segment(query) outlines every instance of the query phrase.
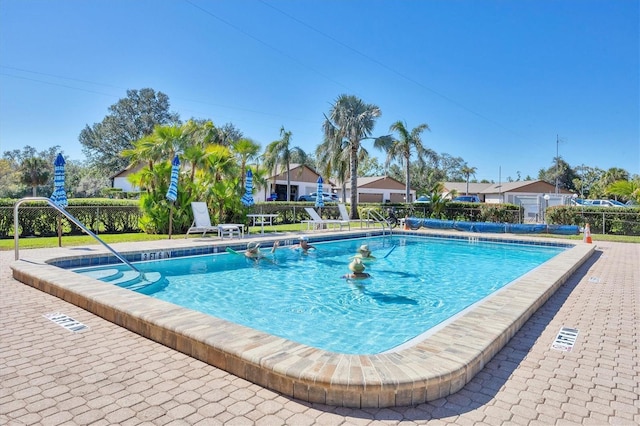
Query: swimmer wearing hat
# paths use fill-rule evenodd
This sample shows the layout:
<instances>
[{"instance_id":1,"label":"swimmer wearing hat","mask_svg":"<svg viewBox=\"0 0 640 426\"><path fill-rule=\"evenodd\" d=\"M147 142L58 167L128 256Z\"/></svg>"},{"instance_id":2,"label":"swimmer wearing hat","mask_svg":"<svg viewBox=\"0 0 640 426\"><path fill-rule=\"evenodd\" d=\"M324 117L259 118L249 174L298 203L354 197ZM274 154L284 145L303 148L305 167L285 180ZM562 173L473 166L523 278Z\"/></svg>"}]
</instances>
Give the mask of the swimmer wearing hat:
<instances>
[{"instance_id":1,"label":"swimmer wearing hat","mask_svg":"<svg viewBox=\"0 0 640 426\"><path fill-rule=\"evenodd\" d=\"M341 278L344 278L350 280L365 279L370 278L370 274L364 272L365 268L364 264L362 263L361 259L355 257L349 265L349 269L352 270L350 274L343 275Z\"/></svg>"},{"instance_id":2,"label":"swimmer wearing hat","mask_svg":"<svg viewBox=\"0 0 640 426\"><path fill-rule=\"evenodd\" d=\"M372 261L376 259L375 257L371 255L371 252L367 244L362 244L357 250L357 254L353 257L359 259L363 261L364 262L368 261Z\"/></svg>"},{"instance_id":3,"label":"swimmer wearing hat","mask_svg":"<svg viewBox=\"0 0 640 426\"><path fill-rule=\"evenodd\" d=\"M244 253L246 257L253 259L257 261L265 257L265 254L260 251L260 243L253 241L247 244L247 248ZM279 245L279 241L275 241L271 250L273 254Z\"/></svg>"},{"instance_id":4,"label":"swimmer wearing hat","mask_svg":"<svg viewBox=\"0 0 640 426\"><path fill-rule=\"evenodd\" d=\"M298 244L291 246L291 249L297 250L298 249L302 251L302 252L306 254L310 249L316 250L315 246L309 244L307 236L300 236Z\"/></svg>"}]
</instances>

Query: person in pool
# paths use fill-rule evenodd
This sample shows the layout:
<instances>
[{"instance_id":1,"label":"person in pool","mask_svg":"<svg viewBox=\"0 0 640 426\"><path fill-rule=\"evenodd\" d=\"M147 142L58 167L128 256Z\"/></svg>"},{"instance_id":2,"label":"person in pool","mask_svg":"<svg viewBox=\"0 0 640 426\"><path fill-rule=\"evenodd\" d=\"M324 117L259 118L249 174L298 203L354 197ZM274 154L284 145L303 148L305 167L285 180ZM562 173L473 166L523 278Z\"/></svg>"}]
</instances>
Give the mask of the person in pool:
<instances>
[{"instance_id":1,"label":"person in pool","mask_svg":"<svg viewBox=\"0 0 640 426\"><path fill-rule=\"evenodd\" d=\"M349 264L349 268L351 273L344 275L340 278L342 278L350 280L354 280L370 278L370 274L364 272L365 268L364 264L362 262L360 258L356 258Z\"/></svg>"},{"instance_id":2,"label":"person in pool","mask_svg":"<svg viewBox=\"0 0 640 426\"><path fill-rule=\"evenodd\" d=\"M303 254L305 254L311 249L316 250L315 246L309 244L307 236L301 236L299 239L299 243L295 245L291 246L291 249L297 250L301 250Z\"/></svg>"},{"instance_id":3,"label":"person in pool","mask_svg":"<svg viewBox=\"0 0 640 426\"><path fill-rule=\"evenodd\" d=\"M373 255L372 257L371 251L368 246L369 245L363 244L358 248L357 253L354 257L359 259L363 261L371 261L376 259Z\"/></svg>"},{"instance_id":4,"label":"person in pool","mask_svg":"<svg viewBox=\"0 0 640 426\"><path fill-rule=\"evenodd\" d=\"M246 257L253 259L257 261L265 257L265 255L260 249L260 243L253 241L247 244L247 248L244 253ZM275 241L272 246L271 253L274 253L279 246L279 241Z\"/></svg>"}]
</instances>

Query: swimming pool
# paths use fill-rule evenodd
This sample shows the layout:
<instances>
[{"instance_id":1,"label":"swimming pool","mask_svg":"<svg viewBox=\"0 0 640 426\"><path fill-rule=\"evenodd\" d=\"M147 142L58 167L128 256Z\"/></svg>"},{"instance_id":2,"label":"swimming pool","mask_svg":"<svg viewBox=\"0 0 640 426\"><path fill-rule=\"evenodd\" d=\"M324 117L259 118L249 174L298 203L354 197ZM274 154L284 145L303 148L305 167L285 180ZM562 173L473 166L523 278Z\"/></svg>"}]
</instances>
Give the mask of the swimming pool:
<instances>
[{"instance_id":1,"label":"swimming pool","mask_svg":"<svg viewBox=\"0 0 640 426\"><path fill-rule=\"evenodd\" d=\"M473 378L563 283L594 253L595 245L564 240L569 248L470 308L427 337L407 347L373 355L340 354L315 348L176 305L77 274L66 268L113 263L107 250L97 245L41 250L22 251L20 260L11 264L14 279L62 299L122 327L263 387L303 401L345 407L386 407L414 405L444 397L458 391ZM207 238L196 238L119 244L113 247L132 261L155 256L209 254L223 251L228 244L242 248L247 240L224 241ZM535 244L548 244L548 239L524 236L480 236L474 233L421 230L417 232L394 231L394 236L419 234L474 242L491 241L529 242ZM356 230L314 233L315 240L367 237L373 233L366 229ZM269 245L269 238L262 238L263 246ZM98 324L88 321L89 331Z\"/></svg>"},{"instance_id":2,"label":"swimming pool","mask_svg":"<svg viewBox=\"0 0 640 426\"><path fill-rule=\"evenodd\" d=\"M457 314L553 257L565 249L560 247L444 239L409 236L388 236L328 242L314 243L316 248L305 254L285 246L259 262L229 253L154 261L135 264L140 270L160 273L165 279L139 291L152 297L317 348L345 354L375 354L391 350L420 335ZM348 265L357 248L366 243L378 259L365 263L372 278L350 282L340 277L349 272ZM109 266L104 268L79 269L75 272L85 273L114 268ZM117 269L126 270L126 266L119 264Z\"/></svg>"}]
</instances>

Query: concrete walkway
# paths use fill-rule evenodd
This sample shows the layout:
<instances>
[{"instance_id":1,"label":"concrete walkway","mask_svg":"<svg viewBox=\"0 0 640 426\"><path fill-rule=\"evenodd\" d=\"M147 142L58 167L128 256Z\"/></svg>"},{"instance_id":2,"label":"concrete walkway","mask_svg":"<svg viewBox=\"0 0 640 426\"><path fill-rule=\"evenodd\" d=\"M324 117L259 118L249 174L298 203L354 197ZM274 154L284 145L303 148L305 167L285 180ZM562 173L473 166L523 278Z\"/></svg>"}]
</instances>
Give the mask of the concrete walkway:
<instances>
[{"instance_id":1,"label":"concrete walkway","mask_svg":"<svg viewBox=\"0 0 640 426\"><path fill-rule=\"evenodd\" d=\"M313 425L453 424L520 425L640 425L640 368L639 359L640 311L640 244L598 243L596 254L534 315L507 345L467 386L454 395L414 407L357 410L304 403L282 396L132 333L61 300L13 280L8 264L13 260L14 252L0 252L0 424L5 425L141 425ZM551 347L562 326L578 329L579 333L572 351L564 353ZM89 330L73 333L42 316L53 312L63 313L88 326Z\"/></svg>"}]
</instances>

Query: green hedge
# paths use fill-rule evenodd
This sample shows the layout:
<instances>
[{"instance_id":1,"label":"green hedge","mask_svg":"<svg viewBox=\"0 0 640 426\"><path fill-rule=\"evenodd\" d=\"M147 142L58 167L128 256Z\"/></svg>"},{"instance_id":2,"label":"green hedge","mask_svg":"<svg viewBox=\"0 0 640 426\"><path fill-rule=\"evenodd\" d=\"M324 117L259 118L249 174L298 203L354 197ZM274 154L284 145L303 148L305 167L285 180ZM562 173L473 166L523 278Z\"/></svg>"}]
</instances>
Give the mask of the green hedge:
<instances>
[{"instance_id":1,"label":"green hedge","mask_svg":"<svg viewBox=\"0 0 640 426\"><path fill-rule=\"evenodd\" d=\"M520 223L522 215L522 207L511 204L495 204L452 202L448 202L442 214L438 219L462 221L481 222ZM387 203L383 204L375 203L366 203L358 205L361 218L366 218L366 211L371 208L386 217L389 209L393 209L398 218L406 217L429 218L433 218L434 216L431 205L427 203L403 204L405 203Z\"/></svg>"},{"instance_id":2,"label":"green hedge","mask_svg":"<svg viewBox=\"0 0 640 426\"><path fill-rule=\"evenodd\" d=\"M77 219L86 227L95 233L127 233L140 232L138 224L141 214L137 200L100 199L70 199L66 210ZM64 216L45 202L41 201L21 203L18 214L18 231L20 237L35 236L56 236L59 219L63 235L79 235L84 232ZM0 199L0 238L14 238L14 205L19 200L9 199Z\"/></svg>"},{"instance_id":3,"label":"green hedge","mask_svg":"<svg viewBox=\"0 0 640 426\"><path fill-rule=\"evenodd\" d=\"M547 209L546 214L547 222L553 224L563 224L584 226L588 222L592 232L597 233L619 235L640 235L640 208L606 207L559 206L555 206Z\"/></svg>"},{"instance_id":4,"label":"green hedge","mask_svg":"<svg viewBox=\"0 0 640 426\"><path fill-rule=\"evenodd\" d=\"M67 210L83 224L95 233L129 233L142 232L139 226L139 221L142 215L138 200L96 198L98 199L70 199ZM613 208L569 206L557 206L546 210L547 223L582 226L589 222L592 232L622 235L640 235L640 208ZM44 202L30 202L21 204L19 214L19 232L21 237L30 236L57 236L57 224L59 218L62 226L63 235L79 235L84 232ZM522 215L522 207L510 204L485 204L448 202L444 210L442 219L462 221L482 221L506 223L521 223ZM303 207L314 207L314 203L290 202L264 202L238 213L246 225L250 225L245 215L250 213L279 214L273 224L285 224L298 223L309 218ZM394 209L397 218L408 217L431 218L433 213L430 204L378 203L360 203L359 208L359 217L367 219L367 210L372 209L386 217L390 209ZM14 221L13 214L16 199L0 199L0 238L13 238ZM327 203L321 212L323 218L335 219L340 217L336 203Z\"/></svg>"}]
</instances>

